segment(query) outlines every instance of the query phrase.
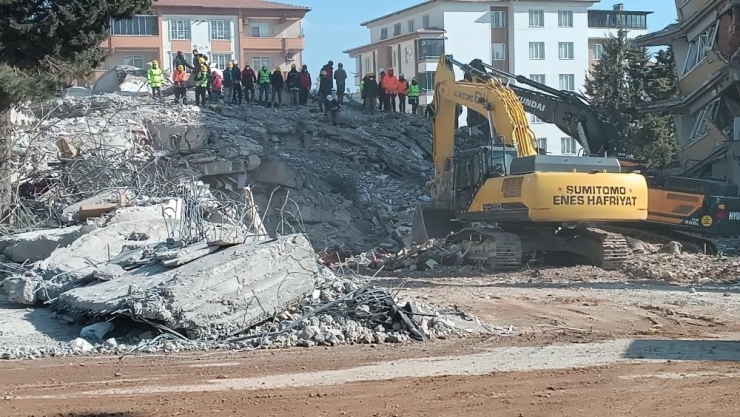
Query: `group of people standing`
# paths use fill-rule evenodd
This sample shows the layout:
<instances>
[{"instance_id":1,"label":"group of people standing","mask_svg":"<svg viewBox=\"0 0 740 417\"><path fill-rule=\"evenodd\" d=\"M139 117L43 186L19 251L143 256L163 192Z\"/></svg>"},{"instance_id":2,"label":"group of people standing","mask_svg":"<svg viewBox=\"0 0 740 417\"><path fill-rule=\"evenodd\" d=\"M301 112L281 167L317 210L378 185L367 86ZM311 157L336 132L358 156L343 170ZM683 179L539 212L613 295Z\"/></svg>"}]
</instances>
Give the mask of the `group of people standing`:
<instances>
[{"instance_id":1,"label":"group of people standing","mask_svg":"<svg viewBox=\"0 0 740 417\"><path fill-rule=\"evenodd\" d=\"M360 83L360 90L366 112L374 112L377 99L379 111L406 113L407 98L411 108L411 113L416 114L418 109L420 88L416 77L412 78L410 84L403 73L396 77L392 68L388 69L387 73L382 67L379 71L379 79L376 80L375 74L371 72L367 73ZM398 110L395 104L398 98Z\"/></svg>"}]
</instances>

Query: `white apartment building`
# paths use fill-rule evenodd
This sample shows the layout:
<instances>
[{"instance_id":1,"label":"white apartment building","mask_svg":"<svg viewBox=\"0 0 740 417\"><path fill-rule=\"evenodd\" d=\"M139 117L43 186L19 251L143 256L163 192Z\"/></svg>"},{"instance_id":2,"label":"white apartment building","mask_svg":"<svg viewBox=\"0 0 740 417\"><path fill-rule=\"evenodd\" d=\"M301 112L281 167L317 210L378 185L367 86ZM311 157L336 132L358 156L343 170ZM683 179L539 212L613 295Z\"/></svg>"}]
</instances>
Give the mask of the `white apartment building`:
<instances>
[{"instance_id":1,"label":"white apartment building","mask_svg":"<svg viewBox=\"0 0 740 417\"><path fill-rule=\"evenodd\" d=\"M362 23L370 32L370 43L344 52L356 60L355 79L357 85L365 73L391 68L398 74L402 73L409 79L415 76L426 93L421 95L419 103L423 106L431 102L434 88L434 73L439 56L450 53L457 61L468 63L477 57L495 67L517 75L522 75L557 89L582 92L588 71L603 51L603 39L616 32L618 27L627 27L631 38L647 33L646 17L650 12L625 11L621 4L615 4L611 10L589 10L599 0L550 0L528 1L506 0L428 0L411 7ZM546 149L549 154L577 154L581 148L573 138L566 137L556 126L542 122L530 114L531 126L541 148ZM464 111L460 118L460 126L466 126L466 115ZM456 70L458 79L463 79L463 72Z\"/></svg>"}]
</instances>

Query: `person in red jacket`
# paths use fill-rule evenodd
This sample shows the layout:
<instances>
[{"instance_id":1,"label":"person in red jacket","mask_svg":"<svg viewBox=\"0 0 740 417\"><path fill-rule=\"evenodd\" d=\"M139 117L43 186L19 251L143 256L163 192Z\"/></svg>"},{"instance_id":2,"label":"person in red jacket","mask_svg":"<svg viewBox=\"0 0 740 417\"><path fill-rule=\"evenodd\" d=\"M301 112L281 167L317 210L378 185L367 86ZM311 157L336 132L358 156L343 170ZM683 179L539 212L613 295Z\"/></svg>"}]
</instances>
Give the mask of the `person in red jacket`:
<instances>
[{"instance_id":1,"label":"person in red jacket","mask_svg":"<svg viewBox=\"0 0 740 417\"><path fill-rule=\"evenodd\" d=\"M407 80L405 79L404 74L399 74L397 85L397 89L396 89L398 97L399 103L399 113L406 113L406 103L408 91L408 87L409 85Z\"/></svg>"},{"instance_id":2,"label":"person in red jacket","mask_svg":"<svg viewBox=\"0 0 740 417\"><path fill-rule=\"evenodd\" d=\"M386 76L382 79L380 87L385 93L385 99L384 112L396 112L396 99L398 88L398 78L394 75L394 71L391 67L388 71Z\"/></svg>"},{"instance_id":3,"label":"person in red jacket","mask_svg":"<svg viewBox=\"0 0 740 417\"><path fill-rule=\"evenodd\" d=\"M252 68L246 63L242 71L242 82L244 90L244 95L247 103L254 101L255 91L254 85L257 81L256 75Z\"/></svg>"},{"instance_id":4,"label":"person in red jacket","mask_svg":"<svg viewBox=\"0 0 740 417\"><path fill-rule=\"evenodd\" d=\"M212 95L212 103L218 103L223 101L222 93L223 91L223 79L221 75L216 71L212 71L211 75L212 75L211 89Z\"/></svg>"},{"instance_id":5,"label":"person in red jacket","mask_svg":"<svg viewBox=\"0 0 740 417\"><path fill-rule=\"evenodd\" d=\"M301 71L299 75L299 105L306 105L308 100L308 96L312 83L311 76L307 69L307 65L303 65Z\"/></svg>"}]
</instances>

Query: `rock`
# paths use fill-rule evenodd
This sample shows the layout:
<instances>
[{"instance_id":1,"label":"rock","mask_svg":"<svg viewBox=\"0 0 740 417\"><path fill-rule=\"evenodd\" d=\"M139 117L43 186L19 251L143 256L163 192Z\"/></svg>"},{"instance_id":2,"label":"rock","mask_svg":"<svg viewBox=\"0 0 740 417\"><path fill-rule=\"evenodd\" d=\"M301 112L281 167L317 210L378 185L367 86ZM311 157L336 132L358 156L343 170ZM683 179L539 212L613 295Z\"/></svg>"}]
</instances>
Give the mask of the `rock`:
<instances>
[{"instance_id":1,"label":"rock","mask_svg":"<svg viewBox=\"0 0 740 417\"><path fill-rule=\"evenodd\" d=\"M69 343L69 347L73 352L82 354L87 353L93 350L94 346L82 338L77 338Z\"/></svg>"},{"instance_id":2,"label":"rock","mask_svg":"<svg viewBox=\"0 0 740 417\"><path fill-rule=\"evenodd\" d=\"M109 322L99 322L94 324L83 327L80 332L80 337L89 340L102 340L106 334L110 332L114 327L113 323Z\"/></svg>"},{"instance_id":3,"label":"rock","mask_svg":"<svg viewBox=\"0 0 740 417\"><path fill-rule=\"evenodd\" d=\"M280 185L298 190L303 189L304 180L293 170L283 163L277 160L269 160L265 161L262 161L258 168L252 173L252 178L256 181L268 184Z\"/></svg>"},{"instance_id":4,"label":"rock","mask_svg":"<svg viewBox=\"0 0 740 417\"><path fill-rule=\"evenodd\" d=\"M0 248L4 248L5 257L17 263L30 262L35 262L45 259L50 256L52 252L59 248L67 247L84 234L82 226L71 226L73 227L37 231L19 234L6 237L0 239Z\"/></svg>"},{"instance_id":5,"label":"rock","mask_svg":"<svg viewBox=\"0 0 740 417\"><path fill-rule=\"evenodd\" d=\"M663 253L676 254L680 254L682 249L682 244L678 242L674 241L672 241L667 244L662 247L661 246L660 252Z\"/></svg>"},{"instance_id":6,"label":"rock","mask_svg":"<svg viewBox=\"0 0 740 417\"><path fill-rule=\"evenodd\" d=\"M306 326L303 330L299 336L300 339L306 341L311 340L319 333L319 329L317 327L313 326Z\"/></svg>"},{"instance_id":7,"label":"rock","mask_svg":"<svg viewBox=\"0 0 740 417\"><path fill-rule=\"evenodd\" d=\"M38 299L37 293L41 283L39 279L34 277L11 277L6 279L2 282L4 292L8 293L8 300L15 303L27 305L32 305L36 303Z\"/></svg>"}]
</instances>

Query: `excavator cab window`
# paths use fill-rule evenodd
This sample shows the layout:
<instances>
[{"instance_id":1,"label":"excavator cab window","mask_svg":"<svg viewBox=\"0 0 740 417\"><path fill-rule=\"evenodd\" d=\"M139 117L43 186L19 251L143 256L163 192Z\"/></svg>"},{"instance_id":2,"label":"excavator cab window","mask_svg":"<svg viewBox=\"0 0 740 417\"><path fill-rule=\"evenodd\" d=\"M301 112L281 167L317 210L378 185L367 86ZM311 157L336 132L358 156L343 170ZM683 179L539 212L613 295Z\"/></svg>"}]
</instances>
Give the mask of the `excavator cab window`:
<instances>
[{"instance_id":1,"label":"excavator cab window","mask_svg":"<svg viewBox=\"0 0 740 417\"><path fill-rule=\"evenodd\" d=\"M460 211L465 211L471 203L473 197L488 178L497 177L508 175L511 163L516 155L516 150L510 147L496 146L486 146L470 150L460 151L454 159L454 200L455 208Z\"/></svg>"}]
</instances>

